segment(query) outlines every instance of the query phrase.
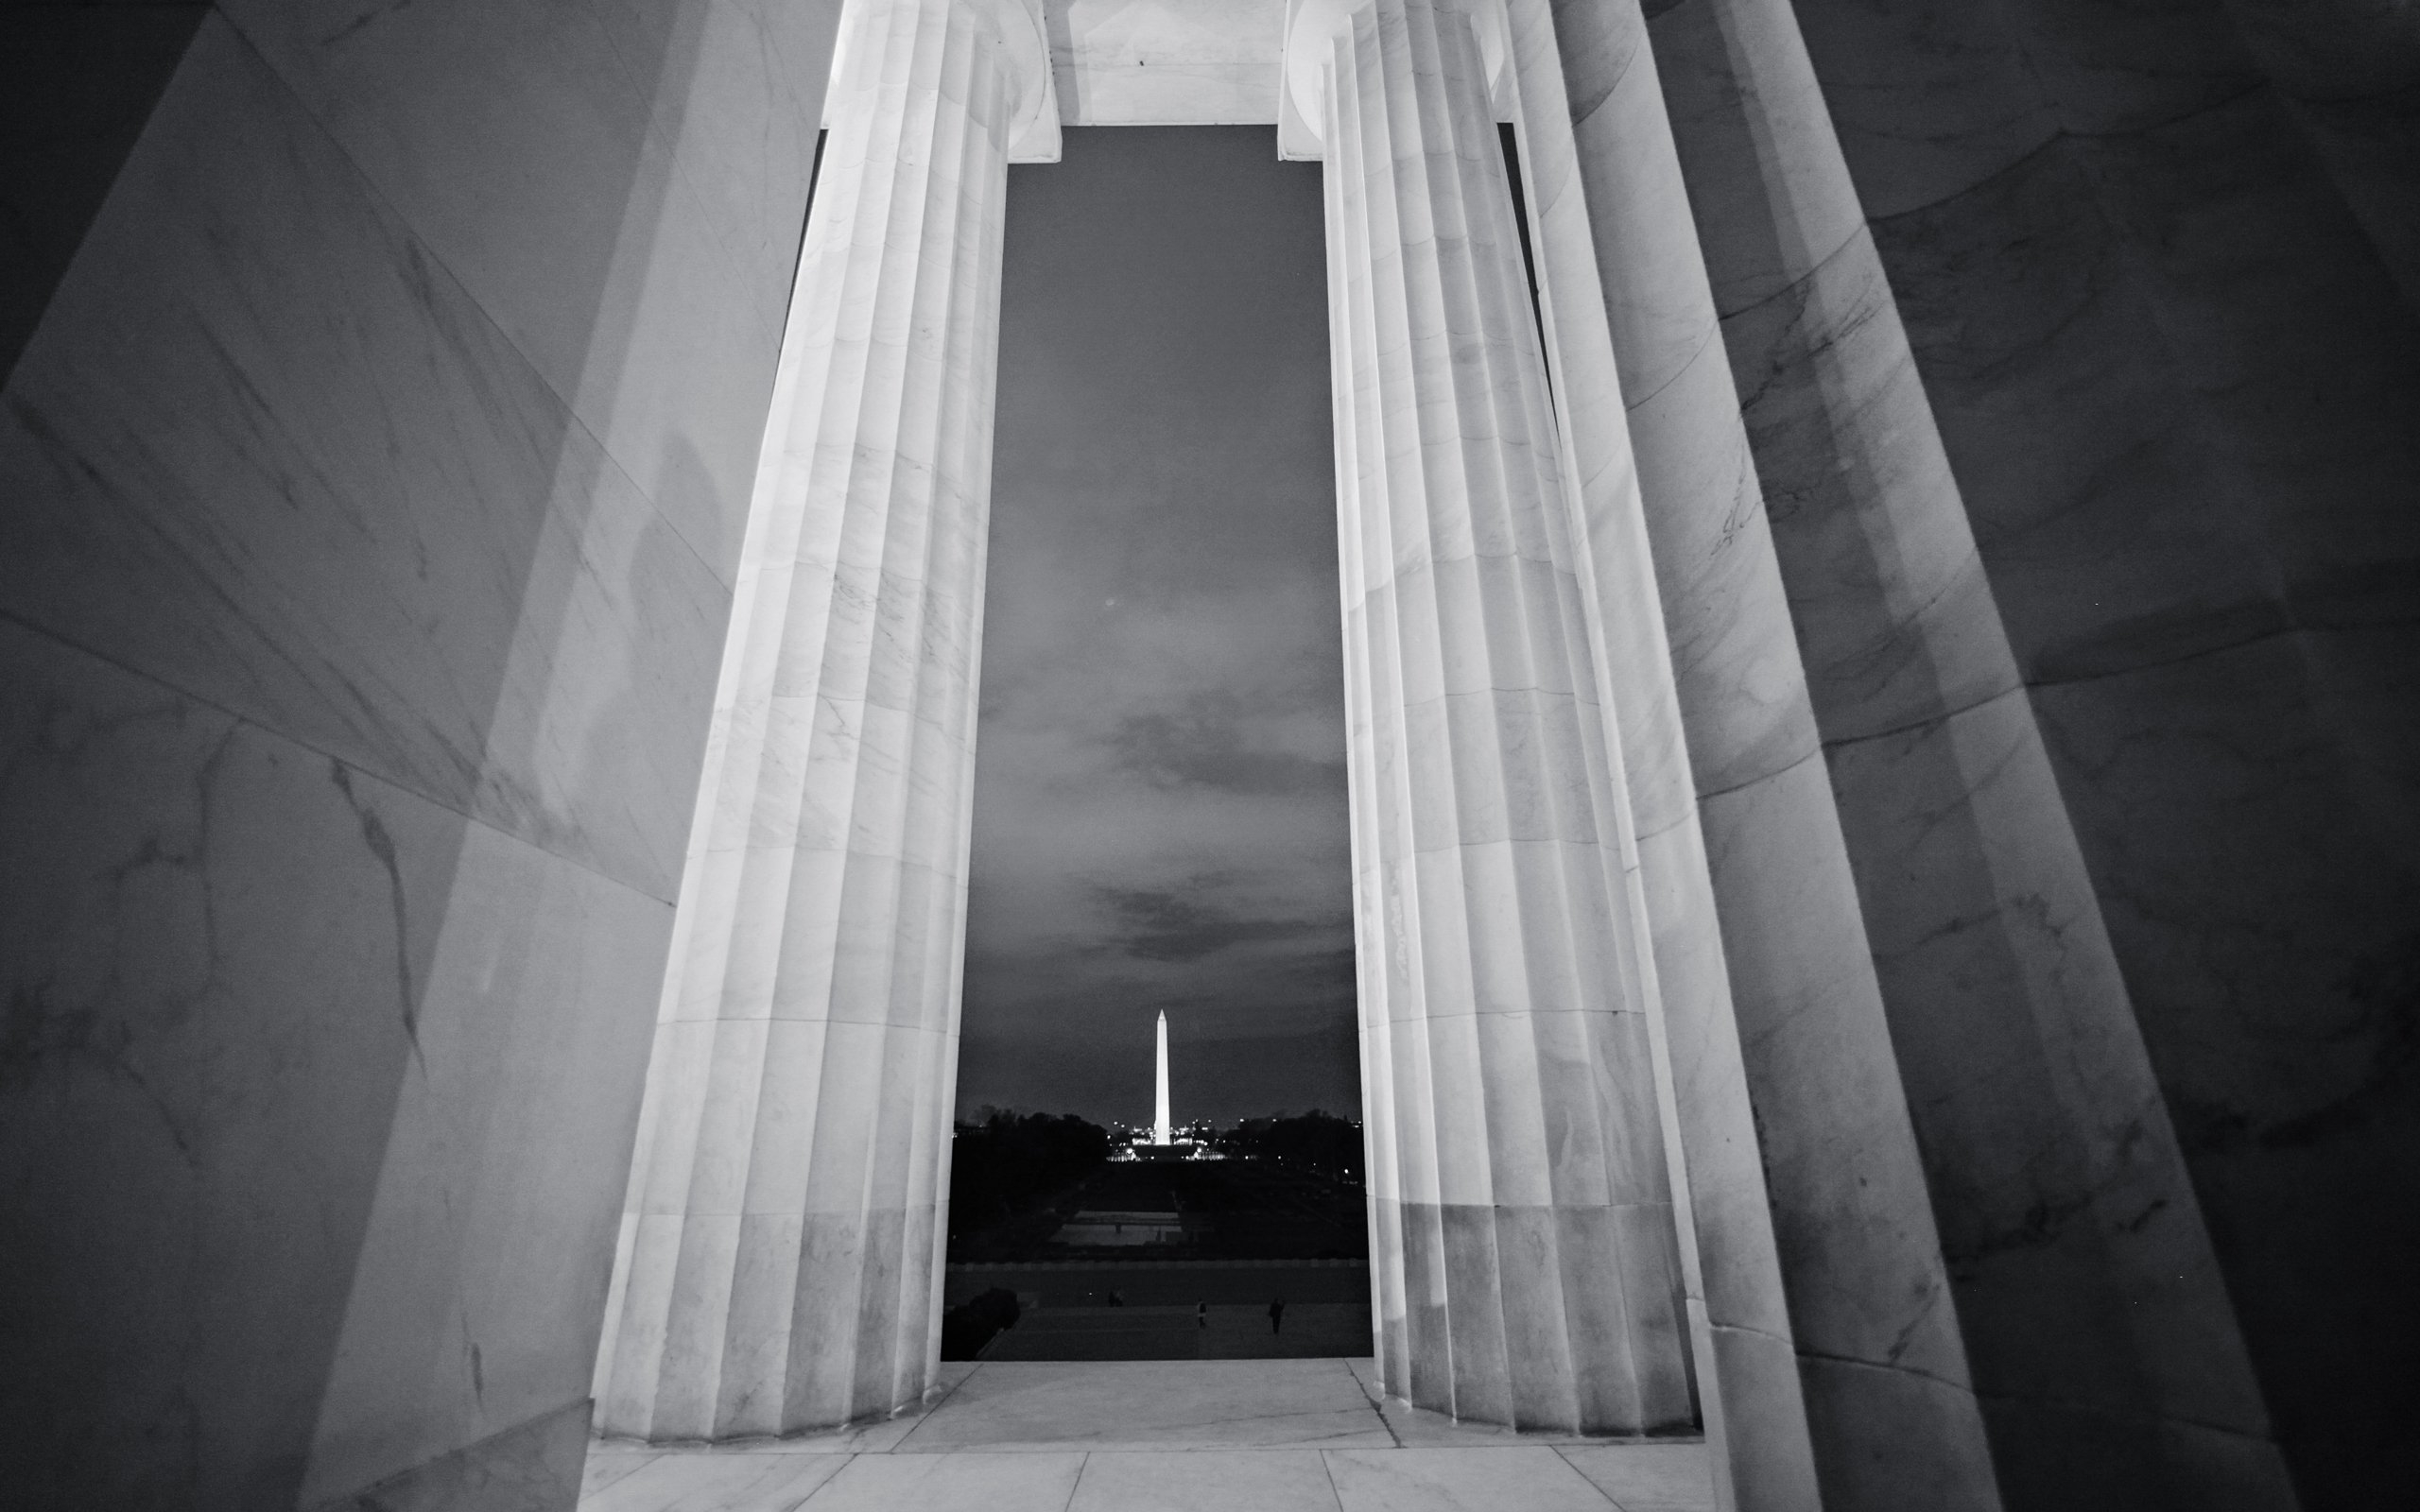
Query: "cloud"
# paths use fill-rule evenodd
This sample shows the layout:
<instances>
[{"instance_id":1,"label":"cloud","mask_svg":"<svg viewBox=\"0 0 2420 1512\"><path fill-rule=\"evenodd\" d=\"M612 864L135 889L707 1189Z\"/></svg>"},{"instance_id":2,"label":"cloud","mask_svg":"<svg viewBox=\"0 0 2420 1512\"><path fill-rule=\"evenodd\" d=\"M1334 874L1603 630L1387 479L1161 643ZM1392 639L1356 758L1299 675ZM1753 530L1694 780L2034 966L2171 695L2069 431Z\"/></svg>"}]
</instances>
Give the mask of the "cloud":
<instances>
[{"instance_id":1,"label":"cloud","mask_svg":"<svg viewBox=\"0 0 2420 1512\"><path fill-rule=\"evenodd\" d=\"M1140 960L1186 964L1237 946L1274 944L1330 935L1335 927L1334 920L1288 917L1252 918L1220 906L1207 896L1211 886L1200 885L1181 891L1126 889L1105 886L1098 889L1114 916L1126 926L1113 947Z\"/></svg>"},{"instance_id":2,"label":"cloud","mask_svg":"<svg viewBox=\"0 0 2420 1512\"><path fill-rule=\"evenodd\" d=\"M1135 1119L1149 1114L1152 1019L1167 1009L1178 1045L1180 1101L1222 1117L1305 1106L1357 1108L1341 678L1318 165L1277 163L1268 129L1069 129L1063 163L1011 171L959 1104L991 1103Z\"/></svg>"}]
</instances>

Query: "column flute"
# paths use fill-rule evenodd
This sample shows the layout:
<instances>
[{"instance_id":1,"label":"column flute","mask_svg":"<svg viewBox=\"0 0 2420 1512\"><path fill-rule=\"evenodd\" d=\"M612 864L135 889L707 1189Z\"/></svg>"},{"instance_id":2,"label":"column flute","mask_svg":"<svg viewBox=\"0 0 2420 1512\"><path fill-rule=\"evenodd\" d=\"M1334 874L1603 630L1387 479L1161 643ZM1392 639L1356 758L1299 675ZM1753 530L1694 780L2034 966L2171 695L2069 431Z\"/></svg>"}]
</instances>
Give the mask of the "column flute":
<instances>
[{"instance_id":1,"label":"column flute","mask_svg":"<svg viewBox=\"0 0 2420 1512\"><path fill-rule=\"evenodd\" d=\"M1688 1423L1694 1411L1679 1312L1675 1242L1637 977L1622 919L1616 803L1579 594L1552 411L1489 89L1504 55L1501 13L1484 0L1313 0L1298 9L1288 41L1288 89L1323 143L1363 1052L1378 1364L1388 1392L1465 1418L1531 1427L1636 1432Z\"/></svg>"},{"instance_id":2,"label":"column flute","mask_svg":"<svg viewBox=\"0 0 2420 1512\"><path fill-rule=\"evenodd\" d=\"M780 1434L890 1410L921 1398L934 1362L959 1012L977 681L989 501L1006 163L1050 103L1039 7L1023 0L854 0L843 25L821 180L802 256L752 510L642 1115L597 1377L599 1429L656 1439Z\"/></svg>"}]
</instances>

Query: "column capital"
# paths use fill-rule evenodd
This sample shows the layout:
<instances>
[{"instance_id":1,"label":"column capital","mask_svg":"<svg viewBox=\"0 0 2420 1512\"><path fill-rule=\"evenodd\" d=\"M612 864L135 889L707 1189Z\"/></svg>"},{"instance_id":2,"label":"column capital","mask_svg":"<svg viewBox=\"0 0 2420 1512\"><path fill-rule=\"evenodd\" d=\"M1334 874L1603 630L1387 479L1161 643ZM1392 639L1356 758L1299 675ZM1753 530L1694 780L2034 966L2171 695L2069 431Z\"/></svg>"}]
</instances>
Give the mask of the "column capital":
<instances>
[{"instance_id":1,"label":"column capital","mask_svg":"<svg viewBox=\"0 0 2420 1512\"><path fill-rule=\"evenodd\" d=\"M1356 16L1374 7L1403 0L1288 0L1281 58L1280 157L1292 161L1316 161L1325 157L1322 72L1334 36ZM1436 9L1459 10L1471 15L1479 42L1492 109L1503 119L1509 80L1510 29L1504 0L1428 0Z\"/></svg>"},{"instance_id":2,"label":"column capital","mask_svg":"<svg viewBox=\"0 0 2420 1512\"><path fill-rule=\"evenodd\" d=\"M944 6L963 10L995 44L1013 101L1010 113L1008 162L1013 163L1051 163L1059 161L1062 149L1059 110L1043 0L845 0L852 13L894 7ZM836 49L832 89L828 92L824 126L832 126L832 112L856 82L852 70L856 26L844 18Z\"/></svg>"}]
</instances>

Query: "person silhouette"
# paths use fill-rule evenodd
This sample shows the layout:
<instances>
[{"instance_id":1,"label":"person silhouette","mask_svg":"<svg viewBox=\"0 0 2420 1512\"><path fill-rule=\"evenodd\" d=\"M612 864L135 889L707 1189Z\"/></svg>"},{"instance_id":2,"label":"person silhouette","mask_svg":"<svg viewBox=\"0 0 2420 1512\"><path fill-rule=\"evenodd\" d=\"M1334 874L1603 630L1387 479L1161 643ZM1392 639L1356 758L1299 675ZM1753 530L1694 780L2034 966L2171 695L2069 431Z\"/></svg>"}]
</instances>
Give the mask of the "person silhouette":
<instances>
[{"instance_id":1,"label":"person silhouette","mask_svg":"<svg viewBox=\"0 0 2420 1512\"><path fill-rule=\"evenodd\" d=\"M1282 1297L1273 1298L1268 1310L1273 1336L1281 1332L1283 1315L1286 1304Z\"/></svg>"},{"instance_id":2,"label":"person silhouette","mask_svg":"<svg viewBox=\"0 0 2420 1512\"><path fill-rule=\"evenodd\" d=\"M1207 1325L1207 1309L1206 1300L1201 1300L1197 1303L1197 1323L1199 1329L1206 1331Z\"/></svg>"}]
</instances>

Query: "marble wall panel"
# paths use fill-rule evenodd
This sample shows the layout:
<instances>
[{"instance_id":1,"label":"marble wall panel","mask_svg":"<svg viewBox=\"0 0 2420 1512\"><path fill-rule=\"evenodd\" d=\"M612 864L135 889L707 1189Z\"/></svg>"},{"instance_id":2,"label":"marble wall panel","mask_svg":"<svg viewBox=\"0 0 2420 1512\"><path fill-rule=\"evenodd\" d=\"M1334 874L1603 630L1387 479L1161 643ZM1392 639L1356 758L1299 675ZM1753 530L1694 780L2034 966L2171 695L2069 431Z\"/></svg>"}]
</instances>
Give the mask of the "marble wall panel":
<instances>
[{"instance_id":1,"label":"marble wall panel","mask_svg":"<svg viewBox=\"0 0 2420 1512\"><path fill-rule=\"evenodd\" d=\"M2140 280L2152 328L2212 421L2224 462L2238 474L2263 523L2268 561L2299 623L2328 626L2401 621L2420 604L2420 318L2400 303L2384 269L2265 91L2144 132L2079 144L2084 172Z\"/></svg>"},{"instance_id":2,"label":"marble wall panel","mask_svg":"<svg viewBox=\"0 0 2420 1512\"><path fill-rule=\"evenodd\" d=\"M9 1332L25 1368L10 1379L11 1437L46 1448L19 1473L28 1505L232 1506L346 1493L584 1399L584 1346L605 1278L596 1184L616 1185L628 1095L643 1050L630 1033L666 927L666 905L111 664L14 626L8 634L9 991L21 1007L5 1126L14 1219ZM619 1034L573 1034L619 994ZM592 1127L531 1130L570 1111Z\"/></svg>"},{"instance_id":3,"label":"marble wall panel","mask_svg":"<svg viewBox=\"0 0 2420 1512\"><path fill-rule=\"evenodd\" d=\"M1821 82L1824 104L1868 217L1890 216L1960 194L2036 152L2058 135L2060 122L2034 89L2028 54L1998 8L1923 0L1806 0L1792 9Z\"/></svg>"},{"instance_id":4,"label":"marble wall panel","mask_svg":"<svg viewBox=\"0 0 2420 1512\"><path fill-rule=\"evenodd\" d=\"M2404 1181L2410 1103L2370 1074L2392 1029L2412 910L2411 704L2400 700L2414 571L2415 333L2380 249L2391 246L2302 105L2288 108L2262 79L2287 77L2205 4L2139 14L2040 4L1961 15L1968 52L2017 57L2024 69L1978 72L1964 119L2044 119L2071 133L2018 161L1976 163L1971 182L1911 172L1909 155L1842 134L2004 616L2267 1398L2307 1505L2360 1505L2407 1451L2381 1393L2346 1383L2388 1379L2419 1321L2381 1285L2411 1263L2412 1235L2390 1225L2330 1232L2320 1193ZM1925 155L1927 116L1902 85L1940 71L1949 8L1806 1L1800 9L1836 118L1907 125ZM2245 1137L2247 1127L2285 1126L2342 1092L2365 1111L2281 1141ZM2295 25L2334 25L2311 9Z\"/></svg>"},{"instance_id":5,"label":"marble wall panel","mask_svg":"<svg viewBox=\"0 0 2420 1512\"><path fill-rule=\"evenodd\" d=\"M668 906L477 824L467 826L425 978L408 1073L402 1080L301 1497L306 1504L340 1494L585 1400L608 1278L635 1089L648 1050L644 989L662 975Z\"/></svg>"},{"instance_id":6,"label":"marble wall panel","mask_svg":"<svg viewBox=\"0 0 2420 1512\"><path fill-rule=\"evenodd\" d=\"M2361 0L2226 0L2251 57L2287 97L2339 189L2401 286L2406 302L2420 306L2420 25L2407 8Z\"/></svg>"},{"instance_id":7,"label":"marble wall panel","mask_svg":"<svg viewBox=\"0 0 2420 1512\"><path fill-rule=\"evenodd\" d=\"M589 1401L584 1399L501 1432L361 1490L308 1505L310 1512L446 1512L462 1507L498 1508L503 1512L554 1512L576 1503L581 1487L589 1445Z\"/></svg>"},{"instance_id":8,"label":"marble wall panel","mask_svg":"<svg viewBox=\"0 0 2420 1512\"><path fill-rule=\"evenodd\" d=\"M2068 150L2041 152L1938 210L1876 220L1875 238L1947 448L2017 663L2031 681L2066 681L2204 653L2281 629L2288 620L2262 556L2263 531L2245 483L2227 469L2213 420L2196 402L2178 360L2148 334L2152 316L2116 231L2095 204L2085 166Z\"/></svg>"},{"instance_id":9,"label":"marble wall panel","mask_svg":"<svg viewBox=\"0 0 2420 1512\"><path fill-rule=\"evenodd\" d=\"M2348 747L2343 713L2312 679L2338 637L2286 633L2195 658L2035 689L2033 696L2198 1188L2264 1392L2307 1506L2359 1506L2403 1464L2395 1343L2417 1324L2403 1262L2420 1239L2405 1210L2369 1194L2411 1187L2420 1135L2401 1046L2408 1041L2420 879L2411 860L2409 768ZM2407 750L2411 689L2369 682L2363 701ZM2415 660L2409 632L2377 632L2363 658Z\"/></svg>"},{"instance_id":10,"label":"marble wall panel","mask_svg":"<svg viewBox=\"0 0 2420 1512\"><path fill-rule=\"evenodd\" d=\"M2022 690L1930 725L1833 748L1829 768L1855 854L1894 858L1894 872L1861 865L1858 882L1907 1079L1962 1324L1993 1433L1996 1465L2011 1505L2195 1505L2228 1486L2231 1505L2290 1504L2274 1449L2261 1458L2269 1424L2169 1120L2131 1013L2104 1011L2129 1001L2071 831L2042 816L2061 813L2061 798Z\"/></svg>"},{"instance_id":11,"label":"marble wall panel","mask_svg":"<svg viewBox=\"0 0 2420 1512\"><path fill-rule=\"evenodd\" d=\"M2086 0L2022 0L2003 9L2006 35L2021 48L2040 98L2066 130L2095 136L2122 136L2176 122L2258 90L2261 77L2219 0L2175 0L2152 6L2114 8ZM1922 13L1911 5L1905 14Z\"/></svg>"},{"instance_id":12,"label":"marble wall panel","mask_svg":"<svg viewBox=\"0 0 2420 1512\"><path fill-rule=\"evenodd\" d=\"M0 380L4 382L209 6L199 0L180 4L78 6L12 4L5 9L9 47L0 61Z\"/></svg>"},{"instance_id":13,"label":"marble wall panel","mask_svg":"<svg viewBox=\"0 0 2420 1512\"><path fill-rule=\"evenodd\" d=\"M2214 1423L2256 1440L2267 1427L2081 857L2076 849L1889 285L1863 226L1779 291L1738 309L1723 324L1887 1011L1975 1376L1993 1432L1995 1469L2005 1495L2123 1507L2181 1497L2223 1478L2219 1467L2192 1464L2156 1423ZM1724 88L1746 88L1724 61L1669 86L1700 92L1675 117L1686 166L1705 166L1694 130L1713 128L1715 163L1745 106L1722 107ZM1757 284L1765 271L1760 249L1735 266L1731 228L1701 222L1717 287ZM1801 198L1829 193L1856 204L1839 171L1775 186L1774 218L1807 220ZM2099 1464L2061 1438L2096 1413ZM1806 154L1825 135L1820 113L1789 133ZM1657 46L1698 47L1703 31L1677 26Z\"/></svg>"},{"instance_id":14,"label":"marble wall panel","mask_svg":"<svg viewBox=\"0 0 2420 1512\"><path fill-rule=\"evenodd\" d=\"M5 1086L11 1230L43 1237L12 1252L9 1334L34 1367L9 1379L10 1429L42 1446L11 1489L32 1506L568 1505L612 1226L729 588L700 528L700 453L752 449L770 362L752 373L745 348L625 337L680 322L736 331L786 277L805 188L784 164L814 123L779 120L795 93L714 79L720 11L632 67L586 70L583 131L534 106L482 112L478 79L547 79L550 6L482 7L478 65L409 54L379 16L327 43L362 72L314 97L306 70L263 52L302 7L205 19L9 378L0 459L9 497L0 564L9 632L5 908L14 1062ZM637 352L651 384L707 396L715 422L646 446L598 398ZM471 182L489 195L471 220L538 272L512 284L437 249ZM717 206L646 189L650 152L679 163L688 143L735 176ZM412 194L398 167L436 145L454 154ZM660 231L666 217L719 227L713 249ZM579 207L528 189L560 180Z\"/></svg>"},{"instance_id":15,"label":"marble wall panel","mask_svg":"<svg viewBox=\"0 0 2420 1512\"><path fill-rule=\"evenodd\" d=\"M840 0L620 0L605 5L561 6L446 0L400 8L361 0L332 6L284 0L232 0L222 8L368 180L719 579L728 585L736 563L820 125Z\"/></svg>"},{"instance_id":16,"label":"marble wall panel","mask_svg":"<svg viewBox=\"0 0 2420 1512\"><path fill-rule=\"evenodd\" d=\"M0 584L14 612L33 624L669 901L677 883L683 817L662 797L693 784L726 589L703 561L230 27L215 21L198 38L169 108L130 164L11 383L0 472L20 501Z\"/></svg>"},{"instance_id":17,"label":"marble wall panel","mask_svg":"<svg viewBox=\"0 0 2420 1512\"><path fill-rule=\"evenodd\" d=\"M1873 215L1893 215L1965 190L2048 143L2062 127L2100 136L2179 118L2254 91L2264 78L2283 94L2288 112L2411 304L2420 294L2420 200L2411 188L2420 138L2413 126L2420 91L2420 31L2398 8L2346 0L2211 0L2116 13L2091 5L2037 6L2015 18L1996 8L1916 0L1812 0L1796 8L1813 51L1823 61L1827 101Z\"/></svg>"},{"instance_id":18,"label":"marble wall panel","mask_svg":"<svg viewBox=\"0 0 2420 1512\"><path fill-rule=\"evenodd\" d=\"M291 1504L311 1434L418 1003L404 982L423 980L460 829L459 818L13 623L7 629L6 932L11 1025L4 1158L11 1204L7 1330L15 1366L1 1386L26 1504L44 1507ZM273 879L308 866L315 878L306 899L280 896ZM227 1117L249 1105L272 1116Z\"/></svg>"}]
</instances>

